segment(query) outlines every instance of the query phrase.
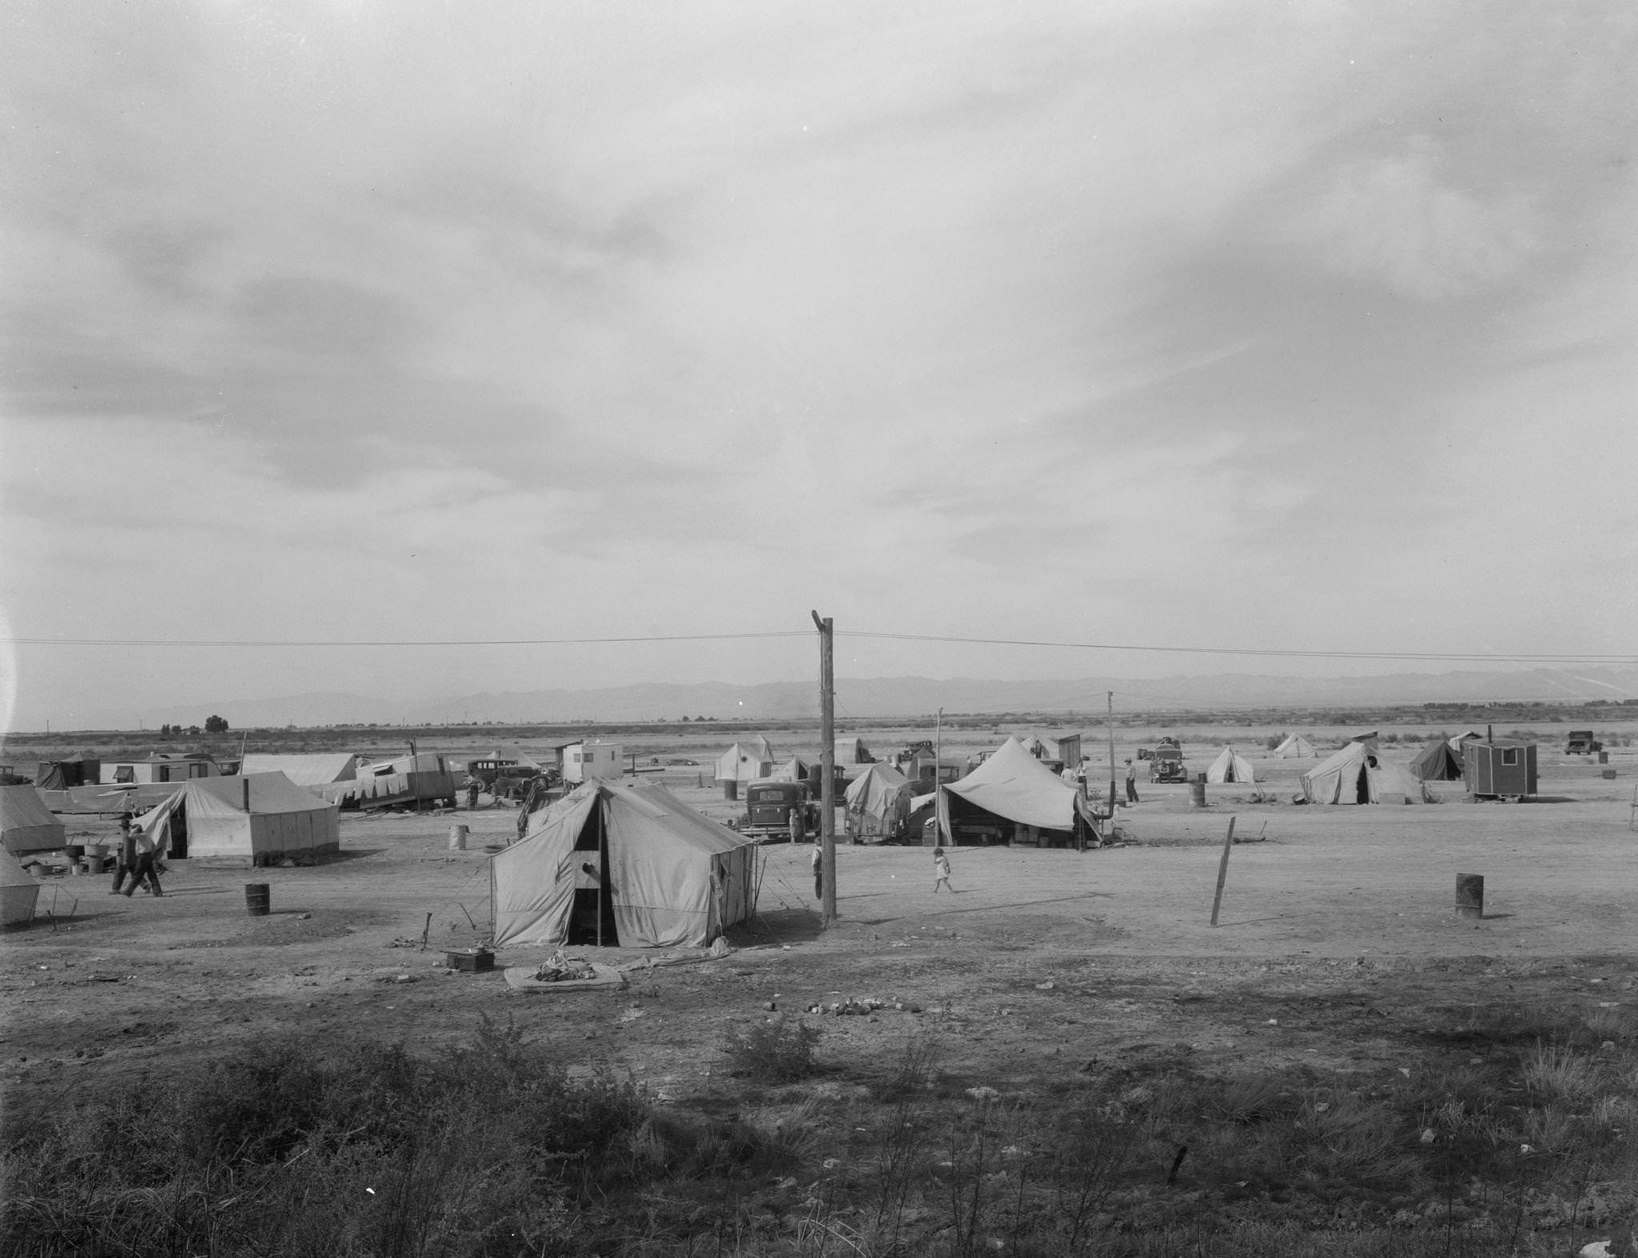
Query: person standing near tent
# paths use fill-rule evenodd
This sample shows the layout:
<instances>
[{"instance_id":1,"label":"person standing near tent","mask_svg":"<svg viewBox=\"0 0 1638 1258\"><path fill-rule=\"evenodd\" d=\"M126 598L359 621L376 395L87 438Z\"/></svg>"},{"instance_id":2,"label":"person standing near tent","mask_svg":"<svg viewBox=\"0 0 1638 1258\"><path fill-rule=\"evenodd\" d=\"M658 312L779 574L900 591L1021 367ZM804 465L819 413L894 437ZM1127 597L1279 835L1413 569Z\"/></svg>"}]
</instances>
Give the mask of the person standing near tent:
<instances>
[{"instance_id":1,"label":"person standing near tent","mask_svg":"<svg viewBox=\"0 0 1638 1258\"><path fill-rule=\"evenodd\" d=\"M1125 784L1127 803L1132 804L1139 802L1136 784L1136 768L1132 759L1128 758L1125 762L1126 767Z\"/></svg>"},{"instance_id":2,"label":"person standing near tent","mask_svg":"<svg viewBox=\"0 0 1638 1258\"><path fill-rule=\"evenodd\" d=\"M934 850L933 856L935 872L935 882L933 890L935 894L940 890L941 886L953 894L954 890L950 883L951 867L949 860L943 848L939 847Z\"/></svg>"},{"instance_id":3,"label":"person standing near tent","mask_svg":"<svg viewBox=\"0 0 1638 1258\"><path fill-rule=\"evenodd\" d=\"M155 844L139 823L132 826L132 840L134 851L134 860L130 885L121 894L130 898L136 889L146 881L152 895L160 898L163 894L155 866L156 856Z\"/></svg>"},{"instance_id":4,"label":"person standing near tent","mask_svg":"<svg viewBox=\"0 0 1638 1258\"><path fill-rule=\"evenodd\" d=\"M115 849L115 866L113 884L109 894L120 894L127 877L134 877L135 853L134 836L131 831L132 822L129 815L122 815L119 820L120 837Z\"/></svg>"},{"instance_id":5,"label":"person standing near tent","mask_svg":"<svg viewBox=\"0 0 1638 1258\"><path fill-rule=\"evenodd\" d=\"M815 898L822 901L823 897L823 855L821 842L816 838L811 850L811 864L814 881L814 892Z\"/></svg>"}]
</instances>

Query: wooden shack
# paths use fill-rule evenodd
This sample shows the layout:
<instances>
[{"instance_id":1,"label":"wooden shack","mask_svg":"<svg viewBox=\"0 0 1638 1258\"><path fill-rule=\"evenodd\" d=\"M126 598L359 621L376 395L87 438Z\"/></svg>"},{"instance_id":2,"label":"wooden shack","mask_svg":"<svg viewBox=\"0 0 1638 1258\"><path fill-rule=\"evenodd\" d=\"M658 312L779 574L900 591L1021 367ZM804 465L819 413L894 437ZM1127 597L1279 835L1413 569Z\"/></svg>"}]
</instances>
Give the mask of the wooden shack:
<instances>
[{"instance_id":1,"label":"wooden shack","mask_svg":"<svg viewBox=\"0 0 1638 1258\"><path fill-rule=\"evenodd\" d=\"M1538 789L1536 745L1523 742L1485 740L1463 742L1462 747L1464 776L1470 794L1477 798L1516 797L1534 796Z\"/></svg>"}]
</instances>

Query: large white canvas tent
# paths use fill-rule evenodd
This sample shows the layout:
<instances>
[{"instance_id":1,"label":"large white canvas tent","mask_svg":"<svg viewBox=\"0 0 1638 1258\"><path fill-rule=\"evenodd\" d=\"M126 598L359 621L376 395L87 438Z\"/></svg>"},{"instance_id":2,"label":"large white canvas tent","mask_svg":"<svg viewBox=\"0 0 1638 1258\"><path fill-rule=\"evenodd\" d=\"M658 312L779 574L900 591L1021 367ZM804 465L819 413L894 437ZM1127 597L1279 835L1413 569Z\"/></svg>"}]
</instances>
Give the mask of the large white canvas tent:
<instances>
[{"instance_id":1,"label":"large white canvas tent","mask_svg":"<svg viewBox=\"0 0 1638 1258\"><path fill-rule=\"evenodd\" d=\"M744 783L768 777L776 759L772 746L764 736L758 736L737 742L728 748L716 761L714 781Z\"/></svg>"},{"instance_id":2,"label":"large white canvas tent","mask_svg":"<svg viewBox=\"0 0 1638 1258\"><path fill-rule=\"evenodd\" d=\"M1255 777L1252 765L1245 757L1239 755L1230 746L1226 745L1205 773L1208 783L1255 783Z\"/></svg>"},{"instance_id":3,"label":"large white canvas tent","mask_svg":"<svg viewBox=\"0 0 1638 1258\"><path fill-rule=\"evenodd\" d=\"M856 840L883 840L901 835L911 808L914 787L902 772L883 762L867 766L866 771L849 783L845 794L847 835Z\"/></svg>"},{"instance_id":4,"label":"large white canvas tent","mask_svg":"<svg viewBox=\"0 0 1638 1258\"><path fill-rule=\"evenodd\" d=\"M0 785L0 842L6 850L17 855L61 849L65 842L65 828L49 809L34 786L26 784Z\"/></svg>"},{"instance_id":5,"label":"large white canvas tent","mask_svg":"<svg viewBox=\"0 0 1638 1258\"><path fill-rule=\"evenodd\" d=\"M1275 748L1273 755L1279 758L1316 758L1318 754L1313 744L1306 738L1300 735L1290 735Z\"/></svg>"},{"instance_id":6,"label":"large white canvas tent","mask_svg":"<svg viewBox=\"0 0 1638 1258\"><path fill-rule=\"evenodd\" d=\"M1017 837L1040 839L1041 830L1073 837L1078 827L1092 825L1086 802L1078 789L1036 759L1016 738L1011 737L962 779L939 786L939 829L944 841L954 844L958 832L989 832L995 841L1005 842Z\"/></svg>"},{"instance_id":7,"label":"large white canvas tent","mask_svg":"<svg viewBox=\"0 0 1638 1258\"><path fill-rule=\"evenodd\" d=\"M278 773L190 780L165 802L137 818L159 849L175 858L243 858L251 861L297 854L316 854L339 849L338 808Z\"/></svg>"},{"instance_id":8,"label":"large white canvas tent","mask_svg":"<svg viewBox=\"0 0 1638 1258\"><path fill-rule=\"evenodd\" d=\"M0 847L0 924L7 926L25 923L32 920L41 884L23 868L15 855L8 848Z\"/></svg>"},{"instance_id":9,"label":"large white canvas tent","mask_svg":"<svg viewBox=\"0 0 1638 1258\"><path fill-rule=\"evenodd\" d=\"M240 769L241 775L279 772L299 786L317 786L356 779L357 756L351 753L292 754L248 753L243 759Z\"/></svg>"},{"instance_id":10,"label":"large white canvas tent","mask_svg":"<svg viewBox=\"0 0 1638 1258\"><path fill-rule=\"evenodd\" d=\"M754 913L757 884L755 841L701 815L657 784L602 781L587 782L533 818L527 836L493 857L491 864L492 935L494 946L585 944L630 947L702 946Z\"/></svg>"},{"instance_id":11,"label":"large white canvas tent","mask_svg":"<svg viewBox=\"0 0 1638 1258\"><path fill-rule=\"evenodd\" d=\"M1425 803L1423 786L1405 766L1385 762L1366 744L1356 741L1349 743L1304 775L1301 780L1305 798L1309 803L1334 804Z\"/></svg>"}]
</instances>

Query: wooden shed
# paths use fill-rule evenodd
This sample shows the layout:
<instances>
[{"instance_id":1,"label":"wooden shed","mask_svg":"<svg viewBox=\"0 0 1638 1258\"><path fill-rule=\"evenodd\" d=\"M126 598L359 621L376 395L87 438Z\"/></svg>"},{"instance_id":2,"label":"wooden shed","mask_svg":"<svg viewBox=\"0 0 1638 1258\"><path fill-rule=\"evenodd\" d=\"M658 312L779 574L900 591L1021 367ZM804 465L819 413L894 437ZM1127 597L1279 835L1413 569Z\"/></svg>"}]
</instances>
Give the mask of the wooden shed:
<instances>
[{"instance_id":1,"label":"wooden shed","mask_svg":"<svg viewBox=\"0 0 1638 1258\"><path fill-rule=\"evenodd\" d=\"M1469 741L1462 744L1464 774L1470 794L1477 798L1522 797L1537 795L1537 747L1533 744L1511 741Z\"/></svg>"}]
</instances>

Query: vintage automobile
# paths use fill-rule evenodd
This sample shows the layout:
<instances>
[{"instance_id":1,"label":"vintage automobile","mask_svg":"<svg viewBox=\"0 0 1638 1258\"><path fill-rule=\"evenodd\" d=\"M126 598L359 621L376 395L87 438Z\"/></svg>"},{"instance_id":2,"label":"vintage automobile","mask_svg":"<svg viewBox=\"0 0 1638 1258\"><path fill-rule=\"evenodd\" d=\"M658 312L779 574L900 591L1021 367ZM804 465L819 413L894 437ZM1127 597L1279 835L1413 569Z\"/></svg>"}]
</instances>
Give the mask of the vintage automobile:
<instances>
[{"instance_id":1,"label":"vintage automobile","mask_svg":"<svg viewBox=\"0 0 1638 1258\"><path fill-rule=\"evenodd\" d=\"M740 819L738 827L741 833L768 839L790 838L790 814L793 809L802 809L805 822L805 830L812 832L812 818L806 802L807 786L805 782L781 780L758 780L745 785L746 812Z\"/></svg>"},{"instance_id":2,"label":"vintage automobile","mask_svg":"<svg viewBox=\"0 0 1638 1258\"><path fill-rule=\"evenodd\" d=\"M1160 783L1180 783L1188 780L1180 744L1174 739L1167 737L1160 740L1154 748L1140 754L1140 758L1149 761L1149 781Z\"/></svg>"}]
</instances>

